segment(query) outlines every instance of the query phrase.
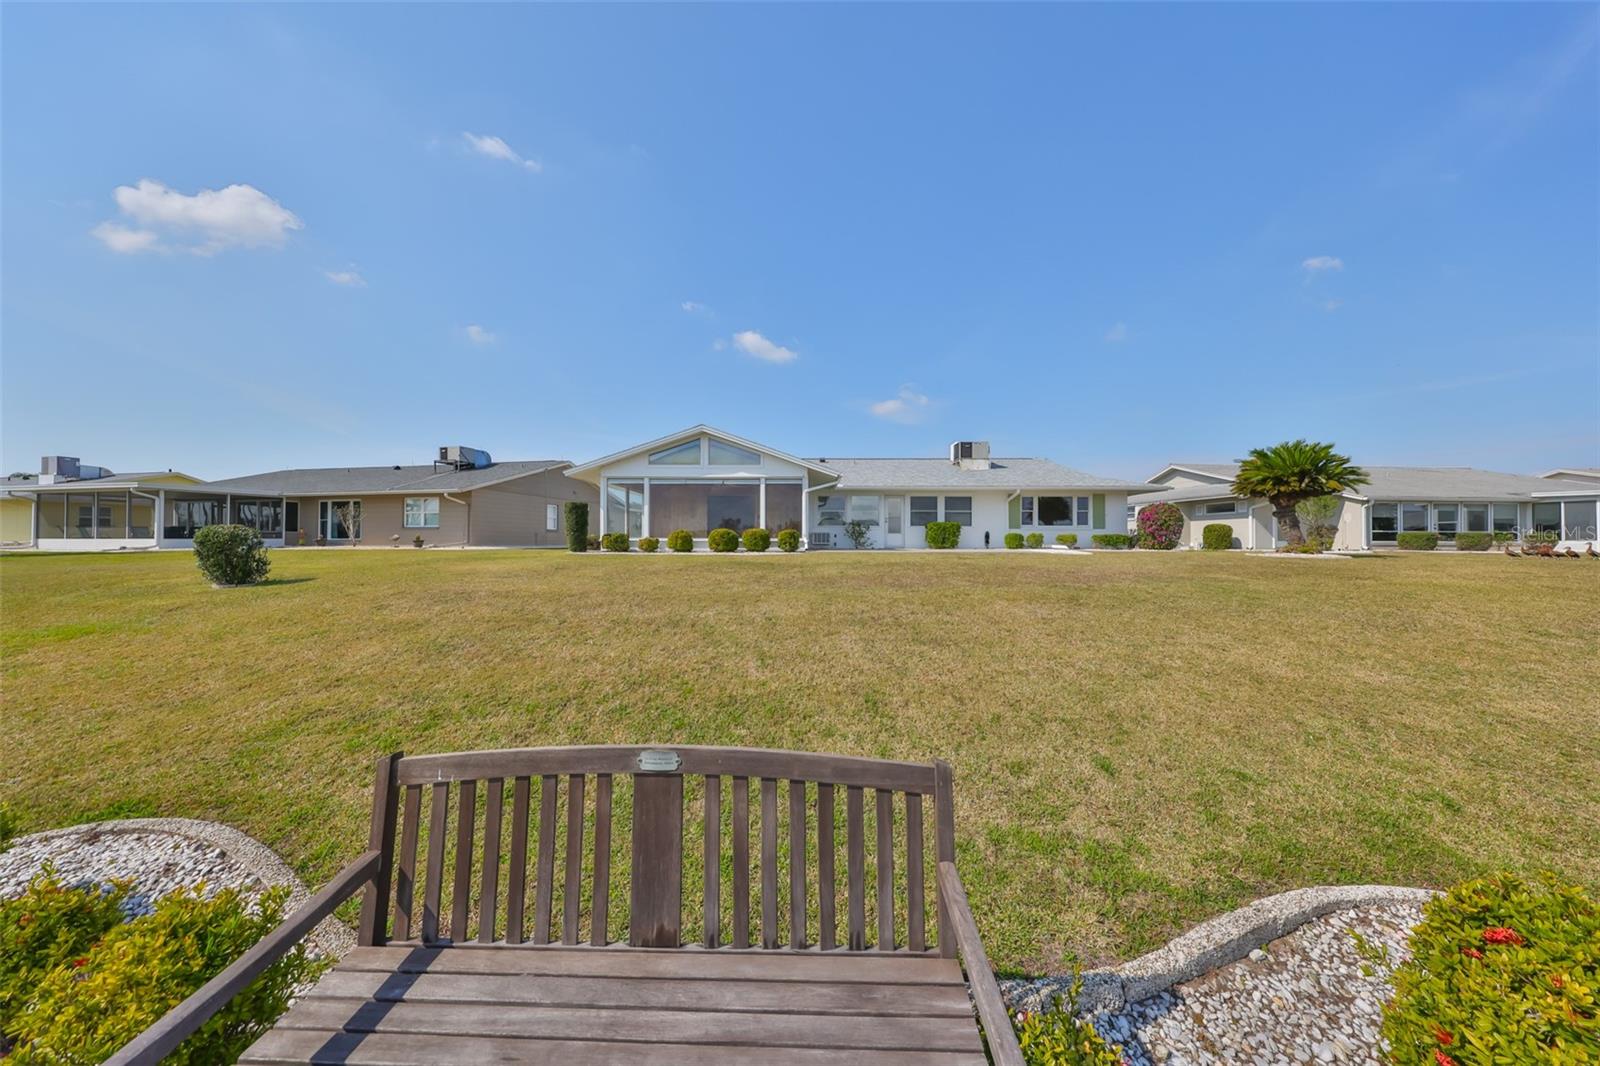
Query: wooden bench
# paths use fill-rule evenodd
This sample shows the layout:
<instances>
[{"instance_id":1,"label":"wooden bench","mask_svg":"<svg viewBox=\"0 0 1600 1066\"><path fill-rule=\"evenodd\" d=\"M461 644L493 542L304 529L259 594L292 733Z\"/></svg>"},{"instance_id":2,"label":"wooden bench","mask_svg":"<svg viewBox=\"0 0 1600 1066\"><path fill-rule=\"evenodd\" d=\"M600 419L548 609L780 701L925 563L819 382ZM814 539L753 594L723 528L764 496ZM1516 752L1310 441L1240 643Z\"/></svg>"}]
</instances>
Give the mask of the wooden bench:
<instances>
[{"instance_id":1,"label":"wooden bench","mask_svg":"<svg viewBox=\"0 0 1600 1066\"><path fill-rule=\"evenodd\" d=\"M378 761L368 851L269 936L109 1060L122 1066L157 1063L342 902L364 888L356 947L244 1054L241 1063L462 1064L533 1062L586 1066L603 1063L983 1065L985 1038L995 1064L1021 1066L1023 1061L956 869L951 767L753 748L594 746L383 757ZM685 868L700 897L684 913ZM935 900L933 923L925 905L930 878Z\"/></svg>"}]
</instances>

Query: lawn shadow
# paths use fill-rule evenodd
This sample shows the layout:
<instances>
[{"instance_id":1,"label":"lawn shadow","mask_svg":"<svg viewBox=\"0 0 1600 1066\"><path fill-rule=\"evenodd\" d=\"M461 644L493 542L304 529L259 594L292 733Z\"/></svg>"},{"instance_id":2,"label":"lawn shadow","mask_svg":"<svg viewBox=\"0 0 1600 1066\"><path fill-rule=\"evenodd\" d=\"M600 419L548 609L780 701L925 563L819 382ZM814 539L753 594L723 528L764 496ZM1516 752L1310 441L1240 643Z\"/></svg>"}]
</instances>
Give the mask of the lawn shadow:
<instances>
[{"instance_id":1,"label":"lawn shadow","mask_svg":"<svg viewBox=\"0 0 1600 1066\"><path fill-rule=\"evenodd\" d=\"M267 578L257 583L257 587L276 586L284 586L316 581L316 577L305 577L281 578Z\"/></svg>"}]
</instances>

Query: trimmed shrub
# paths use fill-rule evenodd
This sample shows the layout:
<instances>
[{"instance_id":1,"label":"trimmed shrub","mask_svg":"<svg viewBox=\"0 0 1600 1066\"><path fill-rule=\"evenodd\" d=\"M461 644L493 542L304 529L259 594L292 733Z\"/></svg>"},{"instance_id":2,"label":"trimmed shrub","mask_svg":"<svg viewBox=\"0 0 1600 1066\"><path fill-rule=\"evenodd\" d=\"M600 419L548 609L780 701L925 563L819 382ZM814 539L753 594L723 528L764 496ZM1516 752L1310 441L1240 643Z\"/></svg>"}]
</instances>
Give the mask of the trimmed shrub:
<instances>
[{"instance_id":1,"label":"trimmed shrub","mask_svg":"<svg viewBox=\"0 0 1600 1066\"><path fill-rule=\"evenodd\" d=\"M1224 523L1211 523L1204 526L1202 532L1202 545L1205 550L1226 550L1232 547L1233 541L1233 532L1232 527Z\"/></svg>"},{"instance_id":2,"label":"trimmed shrub","mask_svg":"<svg viewBox=\"0 0 1600 1066\"><path fill-rule=\"evenodd\" d=\"M1037 532L1033 532L1026 535L1026 546L1031 549L1039 549L1044 547L1044 534Z\"/></svg>"},{"instance_id":3,"label":"trimmed shrub","mask_svg":"<svg viewBox=\"0 0 1600 1066\"><path fill-rule=\"evenodd\" d=\"M601 538L601 546L604 551L624 553L630 551L630 540L627 534L622 532L606 533Z\"/></svg>"},{"instance_id":4,"label":"trimmed shrub","mask_svg":"<svg viewBox=\"0 0 1600 1066\"><path fill-rule=\"evenodd\" d=\"M1055 540L1056 544L1072 548L1077 546L1079 536L1075 533L1062 533L1056 535Z\"/></svg>"},{"instance_id":5,"label":"trimmed shrub","mask_svg":"<svg viewBox=\"0 0 1600 1066\"><path fill-rule=\"evenodd\" d=\"M288 889L275 887L252 904L236 890L227 889L208 899L186 891L159 899L151 913L108 929L86 953L54 968L40 980L12 1032L19 1042L8 1061L18 1065L101 1062L229 965L283 921ZM311 959L303 943L272 965L162 1062L198 1066L233 1062L286 1008L296 990L312 981L327 964Z\"/></svg>"},{"instance_id":6,"label":"trimmed shrub","mask_svg":"<svg viewBox=\"0 0 1600 1066\"><path fill-rule=\"evenodd\" d=\"M762 528L753 527L743 531L741 539L745 550L751 552L764 552L768 550L771 544L771 535L769 531Z\"/></svg>"},{"instance_id":7,"label":"trimmed shrub","mask_svg":"<svg viewBox=\"0 0 1600 1066\"><path fill-rule=\"evenodd\" d=\"M1015 1026L1025 1066L1119 1066L1127 1062L1121 1046L1108 1044L1088 1020L1078 1017L1078 1002L1082 986L1081 974L1075 972L1073 981L1066 995L1058 997L1056 1009L1037 1012L1018 1012Z\"/></svg>"},{"instance_id":8,"label":"trimmed shrub","mask_svg":"<svg viewBox=\"0 0 1600 1066\"><path fill-rule=\"evenodd\" d=\"M658 538L652 537L641 537L636 544L640 552L653 553L657 551L660 543Z\"/></svg>"},{"instance_id":9,"label":"trimmed shrub","mask_svg":"<svg viewBox=\"0 0 1600 1066\"><path fill-rule=\"evenodd\" d=\"M708 544L711 551L724 553L737 551L740 542L738 533L731 529L725 528L711 530L708 537Z\"/></svg>"},{"instance_id":10,"label":"trimmed shrub","mask_svg":"<svg viewBox=\"0 0 1600 1066\"><path fill-rule=\"evenodd\" d=\"M104 885L62 886L49 865L34 877L20 896L0 900L0 1047L15 1032L27 1002L47 974L86 955L99 938L126 919L125 907L132 891L132 881L113 881Z\"/></svg>"},{"instance_id":11,"label":"trimmed shrub","mask_svg":"<svg viewBox=\"0 0 1600 1066\"><path fill-rule=\"evenodd\" d=\"M1004 546L1008 549L1022 549L1025 543L1024 536L1019 532L1009 532L1004 535Z\"/></svg>"},{"instance_id":12,"label":"trimmed shrub","mask_svg":"<svg viewBox=\"0 0 1600 1066\"><path fill-rule=\"evenodd\" d=\"M1393 971L1394 997L1384 1006L1382 1032L1391 1047L1391 1063L1468 1066L1520 1062L1576 1063L1588 1061L1581 1049L1600 1047L1600 1015L1595 1008L1594 989L1600 986L1600 906L1576 885L1563 884L1549 874L1533 885L1507 873L1465 883L1423 905L1423 921L1412 931L1407 945L1411 957ZM1382 950L1357 939L1363 953L1376 962L1387 962Z\"/></svg>"},{"instance_id":13,"label":"trimmed shrub","mask_svg":"<svg viewBox=\"0 0 1600 1066\"><path fill-rule=\"evenodd\" d=\"M778 532L777 543L780 550L787 553L792 553L799 549L801 542L801 537L799 531L794 529L785 529Z\"/></svg>"},{"instance_id":14,"label":"trimmed shrub","mask_svg":"<svg viewBox=\"0 0 1600 1066\"><path fill-rule=\"evenodd\" d=\"M1091 535L1091 543L1096 547L1112 549L1126 549L1132 546L1133 536L1125 534L1104 533Z\"/></svg>"},{"instance_id":15,"label":"trimmed shrub","mask_svg":"<svg viewBox=\"0 0 1600 1066\"><path fill-rule=\"evenodd\" d=\"M600 537L595 534L591 534L586 537L586 551L600 551L602 546Z\"/></svg>"},{"instance_id":16,"label":"trimmed shrub","mask_svg":"<svg viewBox=\"0 0 1600 1066\"><path fill-rule=\"evenodd\" d=\"M1396 542L1400 550L1429 551L1436 550L1440 538L1436 532L1412 531L1399 532Z\"/></svg>"},{"instance_id":17,"label":"trimmed shrub","mask_svg":"<svg viewBox=\"0 0 1600 1066\"><path fill-rule=\"evenodd\" d=\"M1512 532L1508 531L1497 531L1492 534L1493 544L1500 545L1511 543L1516 539L1516 535Z\"/></svg>"},{"instance_id":18,"label":"trimmed shrub","mask_svg":"<svg viewBox=\"0 0 1600 1066\"><path fill-rule=\"evenodd\" d=\"M932 549L953 549L959 545L961 526L958 522L937 521L927 523L925 527L925 538L927 546Z\"/></svg>"},{"instance_id":19,"label":"trimmed shrub","mask_svg":"<svg viewBox=\"0 0 1600 1066\"><path fill-rule=\"evenodd\" d=\"M694 540L692 534L688 531L679 529L670 533L666 542L669 549L674 552L692 552L694 548Z\"/></svg>"},{"instance_id":20,"label":"trimmed shrub","mask_svg":"<svg viewBox=\"0 0 1600 1066\"><path fill-rule=\"evenodd\" d=\"M583 552L589 549L589 536L588 503L580 501L571 501L564 504L564 515L568 550L572 552Z\"/></svg>"},{"instance_id":21,"label":"trimmed shrub","mask_svg":"<svg viewBox=\"0 0 1600 1066\"><path fill-rule=\"evenodd\" d=\"M195 532L194 551L199 569L213 583L220 586L240 586L259 583L270 570L270 561L259 530L241 525L210 525Z\"/></svg>"},{"instance_id":22,"label":"trimmed shrub","mask_svg":"<svg viewBox=\"0 0 1600 1066\"><path fill-rule=\"evenodd\" d=\"M1176 548L1181 538L1184 520L1181 509L1177 505L1162 501L1141 508L1137 513L1138 547L1157 550L1170 550Z\"/></svg>"},{"instance_id":23,"label":"trimmed shrub","mask_svg":"<svg viewBox=\"0 0 1600 1066\"><path fill-rule=\"evenodd\" d=\"M1487 551L1493 544L1493 536L1487 532L1463 532L1457 534L1455 541L1456 549L1462 551Z\"/></svg>"}]
</instances>

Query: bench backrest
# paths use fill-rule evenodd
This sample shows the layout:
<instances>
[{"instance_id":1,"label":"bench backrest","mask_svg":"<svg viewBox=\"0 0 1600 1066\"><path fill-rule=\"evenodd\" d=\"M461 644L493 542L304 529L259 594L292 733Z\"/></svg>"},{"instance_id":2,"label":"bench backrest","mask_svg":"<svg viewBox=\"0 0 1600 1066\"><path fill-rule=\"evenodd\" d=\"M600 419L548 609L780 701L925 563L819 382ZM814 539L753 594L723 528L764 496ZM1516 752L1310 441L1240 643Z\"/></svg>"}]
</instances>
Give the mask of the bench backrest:
<instances>
[{"instance_id":1,"label":"bench backrest","mask_svg":"<svg viewBox=\"0 0 1600 1066\"><path fill-rule=\"evenodd\" d=\"M389 942L603 945L613 942L613 918L625 919L626 943L636 947L681 947L687 930L703 948L895 950L955 954L941 899L936 937L931 936L924 901L934 862L955 860L950 766L942 762L916 763L770 750L684 746L587 746L501 750L379 759L370 843L385 859L363 905L359 939L364 945ZM683 905L686 874L700 882L698 907Z\"/></svg>"}]
</instances>

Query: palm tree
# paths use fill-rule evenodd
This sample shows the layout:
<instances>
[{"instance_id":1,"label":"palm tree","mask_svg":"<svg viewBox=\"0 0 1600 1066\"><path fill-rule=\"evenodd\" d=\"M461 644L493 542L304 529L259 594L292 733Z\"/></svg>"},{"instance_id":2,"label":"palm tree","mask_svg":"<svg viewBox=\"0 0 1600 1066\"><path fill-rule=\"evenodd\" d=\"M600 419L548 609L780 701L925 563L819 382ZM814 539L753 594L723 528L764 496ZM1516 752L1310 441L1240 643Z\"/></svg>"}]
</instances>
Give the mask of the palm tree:
<instances>
[{"instance_id":1,"label":"palm tree","mask_svg":"<svg viewBox=\"0 0 1600 1066\"><path fill-rule=\"evenodd\" d=\"M1304 499L1339 493L1369 483L1367 473L1333 450L1333 445L1301 439L1262 449L1252 449L1247 458L1241 461L1231 489L1237 496L1264 498L1272 505L1281 530L1290 545L1301 545L1304 539L1295 506Z\"/></svg>"}]
</instances>

